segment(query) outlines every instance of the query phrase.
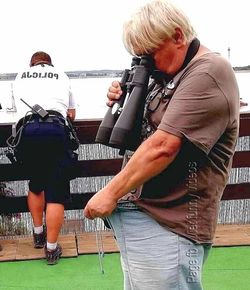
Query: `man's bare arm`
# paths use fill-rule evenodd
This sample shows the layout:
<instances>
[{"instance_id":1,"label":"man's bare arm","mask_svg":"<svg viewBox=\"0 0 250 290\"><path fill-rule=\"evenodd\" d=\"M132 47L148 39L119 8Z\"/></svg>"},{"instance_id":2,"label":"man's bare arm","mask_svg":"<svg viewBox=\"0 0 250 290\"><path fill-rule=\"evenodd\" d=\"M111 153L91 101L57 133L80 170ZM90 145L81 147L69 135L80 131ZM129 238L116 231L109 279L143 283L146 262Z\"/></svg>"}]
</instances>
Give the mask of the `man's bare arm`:
<instances>
[{"instance_id":1,"label":"man's bare arm","mask_svg":"<svg viewBox=\"0 0 250 290\"><path fill-rule=\"evenodd\" d=\"M75 109L68 109L67 111L67 115L71 120L72 121L76 120L75 119L76 111Z\"/></svg>"},{"instance_id":2,"label":"man's bare arm","mask_svg":"<svg viewBox=\"0 0 250 290\"><path fill-rule=\"evenodd\" d=\"M161 172L171 164L177 155L182 145L183 139L176 136L160 130L157 130L154 134L141 144L127 164L106 186L92 197L86 206L84 212L85 216L89 218L102 217L109 215L116 206L118 200L130 191Z\"/></svg>"}]
</instances>

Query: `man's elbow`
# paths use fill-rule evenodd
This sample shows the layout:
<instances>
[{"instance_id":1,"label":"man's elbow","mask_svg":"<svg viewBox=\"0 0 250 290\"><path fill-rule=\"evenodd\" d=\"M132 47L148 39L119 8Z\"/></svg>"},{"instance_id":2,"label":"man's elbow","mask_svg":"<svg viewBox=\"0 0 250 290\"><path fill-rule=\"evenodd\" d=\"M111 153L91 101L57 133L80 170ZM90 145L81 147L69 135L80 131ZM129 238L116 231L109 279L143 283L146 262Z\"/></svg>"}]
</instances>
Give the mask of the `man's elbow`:
<instances>
[{"instance_id":1,"label":"man's elbow","mask_svg":"<svg viewBox=\"0 0 250 290\"><path fill-rule=\"evenodd\" d=\"M158 130L151 136L152 138L152 147L156 149L159 153L161 155L166 157L167 158L175 158L176 156L179 152L182 146L183 142L183 138L174 135L166 132L164 131Z\"/></svg>"}]
</instances>

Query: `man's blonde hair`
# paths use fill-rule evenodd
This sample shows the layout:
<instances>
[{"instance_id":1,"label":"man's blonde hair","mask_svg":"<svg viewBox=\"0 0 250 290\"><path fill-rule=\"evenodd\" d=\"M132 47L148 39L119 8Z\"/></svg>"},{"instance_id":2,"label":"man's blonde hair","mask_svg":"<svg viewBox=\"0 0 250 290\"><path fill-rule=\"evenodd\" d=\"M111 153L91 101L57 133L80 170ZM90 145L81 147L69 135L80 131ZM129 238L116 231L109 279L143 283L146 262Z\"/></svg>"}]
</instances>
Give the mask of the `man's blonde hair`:
<instances>
[{"instance_id":1,"label":"man's blonde hair","mask_svg":"<svg viewBox=\"0 0 250 290\"><path fill-rule=\"evenodd\" d=\"M154 0L143 6L132 16L130 20L124 23L123 32L123 41L126 48L132 55L150 54L162 44L165 40L173 37L175 33L175 29L178 28L183 32L184 40L188 43L192 41L196 37L196 33L186 15L178 8L177 8L167 0Z\"/></svg>"}]
</instances>

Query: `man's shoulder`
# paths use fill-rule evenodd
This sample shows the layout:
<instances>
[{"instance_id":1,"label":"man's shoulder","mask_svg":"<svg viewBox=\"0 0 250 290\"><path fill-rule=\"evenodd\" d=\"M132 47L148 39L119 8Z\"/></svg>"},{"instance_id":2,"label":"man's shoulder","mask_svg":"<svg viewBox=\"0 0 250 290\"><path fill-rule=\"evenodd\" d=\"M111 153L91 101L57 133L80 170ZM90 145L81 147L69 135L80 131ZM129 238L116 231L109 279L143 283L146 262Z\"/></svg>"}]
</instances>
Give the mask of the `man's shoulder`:
<instances>
[{"instance_id":1,"label":"man's shoulder","mask_svg":"<svg viewBox=\"0 0 250 290\"><path fill-rule=\"evenodd\" d=\"M222 72L225 71L226 70L231 72L229 73L233 73L233 69L230 63L225 57L218 53L214 52L210 52L201 56L192 62L191 62L190 66L197 71L219 75L220 75L221 70Z\"/></svg>"}]
</instances>

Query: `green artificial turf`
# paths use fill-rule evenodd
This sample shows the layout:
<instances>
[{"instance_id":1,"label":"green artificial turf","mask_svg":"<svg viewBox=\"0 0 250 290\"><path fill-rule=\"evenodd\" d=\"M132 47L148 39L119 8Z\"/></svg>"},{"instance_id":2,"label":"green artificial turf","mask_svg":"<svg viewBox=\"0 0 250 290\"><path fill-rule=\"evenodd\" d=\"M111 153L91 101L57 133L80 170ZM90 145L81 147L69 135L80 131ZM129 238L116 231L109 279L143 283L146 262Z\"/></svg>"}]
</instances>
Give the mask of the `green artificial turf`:
<instances>
[{"instance_id":1,"label":"green artificial turf","mask_svg":"<svg viewBox=\"0 0 250 290\"><path fill-rule=\"evenodd\" d=\"M241 247L225 247L213 248L205 265L203 273L203 278L204 290L250 290L250 246L243 246Z\"/></svg>"},{"instance_id":2,"label":"green artificial turf","mask_svg":"<svg viewBox=\"0 0 250 290\"><path fill-rule=\"evenodd\" d=\"M120 261L119 254L106 254L103 260L104 274L102 274L100 265L98 255L82 255L75 258L61 258L58 264L53 266L48 266L44 260L40 260L16 262L4 262L0 263L0 289L3 290L82 290L117 290L122 289L123 281L120 265Z\"/></svg>"},{"instance_id":3,"label":"green artificial turf","mask_svg":"<svg viewBox=\"0 0 250 290\"><path fill-rule=\"evenodd\" d=\"M104 273L102 275L98 257L97 255L82 255L75 258L61 258L57 266L47 266L45 260L40 260L16 262L0 262L0 290L7 290L81 290L123 290L123 280L121 271L119 254L106 254L103 259ZM224 247L220 248L213 248L205 265L203 273L203 278L204 290L250 290L250 247Z\"/></svg>"}]
</instances>

